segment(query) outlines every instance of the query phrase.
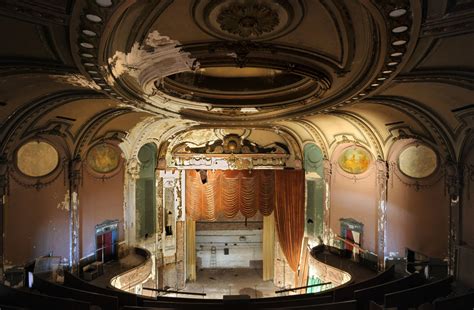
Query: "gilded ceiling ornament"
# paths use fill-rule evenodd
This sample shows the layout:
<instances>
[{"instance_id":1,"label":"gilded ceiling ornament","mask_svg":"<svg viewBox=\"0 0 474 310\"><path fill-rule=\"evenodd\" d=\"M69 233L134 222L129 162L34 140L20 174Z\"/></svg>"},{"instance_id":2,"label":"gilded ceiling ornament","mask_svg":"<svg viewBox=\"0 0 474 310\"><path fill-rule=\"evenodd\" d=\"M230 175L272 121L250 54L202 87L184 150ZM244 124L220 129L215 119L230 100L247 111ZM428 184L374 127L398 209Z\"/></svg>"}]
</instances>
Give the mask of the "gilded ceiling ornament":
<instances>
[{"instance_id":1,"label":"gilded ceiling ornament","mask_svg":"<svg viewBox=\"0 0 474 310\"><path fill-rule=\"evenodd\" d=\"M235 35L238 35L243 38L247 38L251 36L255 36L258 37L266 33L272 32L280 23L278 13L268 6L264 4L254 3L245 4L237 3L233 3L221 11L217 17L217 21L220 25L221 29Z\"/></svg>"}]
</instances>

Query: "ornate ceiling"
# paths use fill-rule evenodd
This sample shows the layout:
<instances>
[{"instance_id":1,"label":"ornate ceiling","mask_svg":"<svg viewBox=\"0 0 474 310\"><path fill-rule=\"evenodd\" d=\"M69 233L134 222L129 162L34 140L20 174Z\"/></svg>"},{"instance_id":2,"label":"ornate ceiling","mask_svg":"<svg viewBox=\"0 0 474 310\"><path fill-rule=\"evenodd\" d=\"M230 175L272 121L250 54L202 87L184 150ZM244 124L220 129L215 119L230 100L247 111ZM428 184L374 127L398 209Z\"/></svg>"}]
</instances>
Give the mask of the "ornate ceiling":
<instances>
[{"instance_id":1,"label":"ornate ceiling","mask_svg":"<svg viewBox=\"0 0 474 310\"><path fill-rule=\"evenodd\" d=\"M191 128L260 128L291 136L301 145L308 141L315 141L324 148L327 156L342 137L364 144L376 155L386 158L392 140L403 135L440 146L444 155L456 158L472 133L474 107L472 103L474 78L474 2L467 0L339 0L181 0L177 1L65 0L1 0L0 5L0 128L0 152L7 157L21 142L35 137L54 134L63 137L71 154L84 155L86 147L101 139L124 139L143 129L144 124L162 124L165 119L167 125L150 131L164 141L170 137L177 137Z\"/></svg>"}]
</instances>

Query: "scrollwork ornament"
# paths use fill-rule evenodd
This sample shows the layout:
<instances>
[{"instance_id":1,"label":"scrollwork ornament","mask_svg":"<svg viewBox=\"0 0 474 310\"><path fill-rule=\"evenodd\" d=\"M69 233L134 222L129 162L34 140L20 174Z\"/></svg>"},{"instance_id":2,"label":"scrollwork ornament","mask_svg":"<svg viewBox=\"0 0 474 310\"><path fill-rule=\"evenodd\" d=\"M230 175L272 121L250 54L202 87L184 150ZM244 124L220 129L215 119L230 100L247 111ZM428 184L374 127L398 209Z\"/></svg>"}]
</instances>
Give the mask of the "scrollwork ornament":
<instances>
[{"instance_id":1,"label":"scrollwork ornament","mask_svg":"<svg viewBox=\"0 0 474 310\"><path fill-rule=\"evenodd\" d=\"M328 159L324 159L323 161L324 169L324 177L326 182L329 183L330 183L332 174L332 164Z\"/></svg>"},{"instance_id":2,"label":"scrollwork ornament","mask_svg":"<svg viewBox=\"0 0 474 310\"><path fill-rule=\"evenodd\" d=\"M389 174L389 164L385 161L381 159L377 159L376 161L377 175L377 183L380 184L386 184L386 183L389 179L390 175Z\"/></svg>"},{"instance_id":3,"label":"scrollwork ornament","mask_svg":"<svg viewBox=\"0 0 474 310\"><path fill-rule=\"evenodd\" d=\"M127 166L127 172L131 178L135 180L139 178L140 166L139 162L136 159L132 159L128 161Z\"/></svg>"},{"instance_id":4,"label":"scrollwork ornament","mask_svg":"<svg viewBox=\"0 0 474 310\"><path fill-rule=\"evenodd\" d=\"M77 156L69 162L69 169L68 173L69 181L73 190L77 189L82 179L82 161L80 156Z\"/></svg>"},{"instance_id":5,"label":"scrollwork ornament","mask_svg":"<svg viewBox=\"0 0 474 310\"><path fill-rule=\"evenodd\" d=\"M449 193L451 204L456 205L460 194L461 186L462 181L460 175L459 170L457 167L456 163L448 159L445 165L445 184L448 195Z\"/></svg>"}]
</instances>

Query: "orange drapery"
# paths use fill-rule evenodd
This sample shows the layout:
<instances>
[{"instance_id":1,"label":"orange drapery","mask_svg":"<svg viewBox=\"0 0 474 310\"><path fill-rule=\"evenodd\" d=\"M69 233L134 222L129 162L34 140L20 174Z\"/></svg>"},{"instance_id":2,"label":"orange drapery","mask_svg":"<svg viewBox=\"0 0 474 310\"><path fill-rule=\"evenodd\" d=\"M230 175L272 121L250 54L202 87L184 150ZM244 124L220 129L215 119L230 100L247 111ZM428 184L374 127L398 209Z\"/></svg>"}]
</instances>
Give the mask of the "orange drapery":
<instances>
[{"instance_id":1,"label":"orange drapery","mask_svg":"<svg viewBox=\"0 0 474 310\"><path fill-rule=\"evenodd\" d=\"M289 264L293 271L297 270L299 261L302 241L304 234L304 201L305 197L304 178L304 172L301 170L284 170L282 171L276 171L275 182L275 203L276 201L275 211L276 227L280 244Z\"/></svg>"},{"instance_id":2,"label":"orange drapery","mask_svg":"<svg viewBox=\"0 0 474 310\"><path fill-rule=\"evenodd\" d=\"M304 212L305 186L303 170L264 170L242 171L237 170L215 171L207 171L207 183L202 184L199 173L194 170L186 170L186 213L189 218L195 221L215 221L220 215L231 219L240 212L247 218L254 216L258 210L263 216L269 216L275 209L275 216L276 228L280 245L287 259L289 265L295 272L299 262L302 239L304 235Z\"/></svg>"},{"instance_id":3,"label":"orange drapery","mask_svg":"<svg viewBox=\"0 0 474 310\"><path fill-rule=\"evenodd\" d=\"M259 211L266 216L272 213L274 208L274 172L271 170L238 171L240 170L226 171L207 171L207 183L202 184L199 173L194 170L186 170L186 212L189 217L194 220L215 221L220 214L227 218L233 218L239 212L247 218L251 218Z\"/></svg>"}]
</instances>

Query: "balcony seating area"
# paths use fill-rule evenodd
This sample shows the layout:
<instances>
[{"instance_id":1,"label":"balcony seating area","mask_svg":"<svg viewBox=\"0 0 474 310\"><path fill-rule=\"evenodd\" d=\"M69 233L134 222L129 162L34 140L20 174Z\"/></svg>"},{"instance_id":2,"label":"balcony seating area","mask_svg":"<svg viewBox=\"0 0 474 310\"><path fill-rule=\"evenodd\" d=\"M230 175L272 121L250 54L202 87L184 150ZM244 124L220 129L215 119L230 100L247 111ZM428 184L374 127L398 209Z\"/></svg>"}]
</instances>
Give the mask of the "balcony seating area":
<instances>
[{"instance_id":1,"label":"balcony seating area","mask_svg":"<svg viewBox=\"0 0 474 310\"><path fill-rule=\"evenodd\" d=\"M63 285L51 282L39 276L35 275L32 289L15 289L0 284L0 309L101 309L106 310L133 309L137 310L156 309L296 309L360 310L394 308L401 309L415 308L423 304L429 303L432 309L472 309L474 305L474 292L456 296L452 295L452 277L436 280L426 281L422 275L416 273L396 279L393 266L374 277L361 282L347 285L320 293L305 294L255 299L207 299L166 297L148 298L111 288L104 288L96 286L66 272Z\"/></svg>"}]
</instances>

